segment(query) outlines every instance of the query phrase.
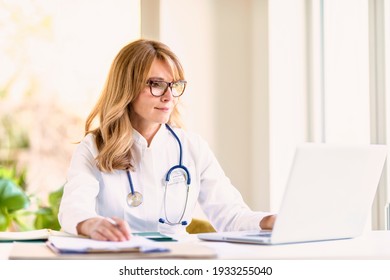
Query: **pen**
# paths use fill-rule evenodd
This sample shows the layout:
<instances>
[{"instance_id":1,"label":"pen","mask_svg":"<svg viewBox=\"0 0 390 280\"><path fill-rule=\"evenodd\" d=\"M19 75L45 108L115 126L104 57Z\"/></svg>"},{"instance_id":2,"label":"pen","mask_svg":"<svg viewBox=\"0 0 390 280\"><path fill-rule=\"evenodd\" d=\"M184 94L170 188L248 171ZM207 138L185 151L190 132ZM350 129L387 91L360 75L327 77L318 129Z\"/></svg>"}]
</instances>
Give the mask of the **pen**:
<instances>
[{"instance_id":1,"label":"pen","mask_svg":"<svg viewBox=\"0 0 390 280\"><path fill-rule=\"evenodd\" d=\"M129 240L130 236L130 232L127 231L125 226L125 228L120 228L118 223L116 221L109 217L104 218L115 227L118 229L116 230L120 230L124 236L124 239L121 238L119 241L122 241Z\"/></svg>"},{"instance_id":2,"label":"pen","mask_svg":"<svg viewBox=\"0 0 390 280\"><path fill-rule=\"evenodd\" d=\"M117 221L116 223L112 218L108 217L104 218L109 222L116 227L118 227Z\"/></svg>"}]
</instances>

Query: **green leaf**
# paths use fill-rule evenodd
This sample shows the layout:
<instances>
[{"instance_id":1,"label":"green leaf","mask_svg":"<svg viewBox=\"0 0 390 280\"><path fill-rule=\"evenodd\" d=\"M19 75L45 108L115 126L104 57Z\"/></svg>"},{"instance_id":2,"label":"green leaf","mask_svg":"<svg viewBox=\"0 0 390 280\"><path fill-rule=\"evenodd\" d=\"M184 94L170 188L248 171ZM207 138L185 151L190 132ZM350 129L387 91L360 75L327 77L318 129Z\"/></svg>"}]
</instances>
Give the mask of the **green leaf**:
<instances>
[{"instance_id":1,"label":"green leaf","mask_svg":"<svg viewBox=\"0 0 390 280\"><path fill-rule=\"evenodd\" d=\"M0 231L5 231L8 227L11 221L11 220L5 208L0 208Z\"/></svg>"},{"instance_id":2,"label":"green leaf","mask_svg":"<svg viewBox=\"0 0 390 280\"><path fill-rule=\"evenodd\" d=\"M28 207L29 203L29 199L28 197L22 189L10 180L6 179L0 179L0 208L7 209L8 212L11 212Z\"/></svg>"},{"instance_id":3,"label":"green leaf","mask_svg":"<svg viewBox=\"0 0 390 280\"><path fill-rule=\"evenodd\" d=\"M58 209L63 195L63 187L62 187L57 190L49 194L49 202L50 206L55 210L53 211L58 213Z\"/></svg>"},{"instance_id":4,"label":"green leaf","mask_svg":"<svg viewBox=\"0 0 390 280\"><path fill-rule=\"evenodd\" d=\"M57 215L53 213L53 209L45 207L40 209L36 212L36 218L34 223L35 229L48 228L56 230L57 230L61 229L57 218Z\"/></svg>"},{"instance_id":5,"label":"green leaf","mask_svg":"<svg viewBox=\"0 0 390 280\"><path fill-rule=\"evenodd\" d=\"M3 166L0 165L0 179L9 179L25 191L27 186L26 179L27 173L26 169L24 169L20 171L17 170L16 166L11 167L7 167Z\"/></svg>"}]
</instances>

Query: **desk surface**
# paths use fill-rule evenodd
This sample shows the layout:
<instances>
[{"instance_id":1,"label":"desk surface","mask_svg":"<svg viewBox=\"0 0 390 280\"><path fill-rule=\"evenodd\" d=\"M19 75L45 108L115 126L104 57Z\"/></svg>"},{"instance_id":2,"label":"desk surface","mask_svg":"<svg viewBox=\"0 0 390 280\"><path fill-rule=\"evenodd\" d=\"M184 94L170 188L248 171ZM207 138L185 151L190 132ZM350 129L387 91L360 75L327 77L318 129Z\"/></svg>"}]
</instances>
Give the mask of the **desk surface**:
<instances>
[{"instance_id":1,"label":"desk surface","mask_svg":"<svg viewBox=\"0 0 390 280\"><path fill-rule=\"evenodd\" d=\"M218 255L218 258L225 259L333 259L386 259L390 260L390 231L371 231L358 238L351 239L327 241L281 245L255 245L212 242L207 246L214 248Z\"/></svg>"},{"instance_id":2,"label":"desk surface","mask_svg":"<svg viewBox=\"0 0 390 280\"><path fill-rule=\"evenodd\" d=\"M196 235L188 236L180 240L183 242L195 242L214 249L219 259L311 259L376 259L385 259L390 260L390 231L371 231L358 238L343 240L315 242L284 245L255 245L220 242L211 242L201 241L197 239ZM0 259L7 260L12 247L12 243L0 243Z\"/></svg>"}]
</instances>

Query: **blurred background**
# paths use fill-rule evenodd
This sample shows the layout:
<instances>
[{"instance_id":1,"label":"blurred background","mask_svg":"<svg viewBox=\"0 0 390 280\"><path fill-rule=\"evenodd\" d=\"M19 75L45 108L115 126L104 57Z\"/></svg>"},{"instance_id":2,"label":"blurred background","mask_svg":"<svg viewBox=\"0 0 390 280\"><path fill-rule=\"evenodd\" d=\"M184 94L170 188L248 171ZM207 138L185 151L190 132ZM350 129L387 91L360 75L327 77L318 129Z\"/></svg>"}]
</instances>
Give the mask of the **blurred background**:
<instances>
[{"instance_id":1,"label":"blurred background","mask_svg":"<svg viewBox=\"0 0 390 280\"><path fill-rule=\"evenodd\" d=\"M23 177L26 191L45 202L48 193L55 191L64 184L69 163L76 142L83 137L85 119L99 96L111 63L118 51L129 42L139 38L155 39L166 43L179 57L185 69L188 86L182 100L183 114L187 129L200 134L207 140L228 176L254 210L278 211L296 145L303 142L372 143L388 143L389 139L390 29L390 1L384 0L79 0L0 0L0 165ZM371 224L374 229L389 229L388 205L390 194L388 187L388 166L386 166L373 207Z\"/></svg>"}]
</instances>

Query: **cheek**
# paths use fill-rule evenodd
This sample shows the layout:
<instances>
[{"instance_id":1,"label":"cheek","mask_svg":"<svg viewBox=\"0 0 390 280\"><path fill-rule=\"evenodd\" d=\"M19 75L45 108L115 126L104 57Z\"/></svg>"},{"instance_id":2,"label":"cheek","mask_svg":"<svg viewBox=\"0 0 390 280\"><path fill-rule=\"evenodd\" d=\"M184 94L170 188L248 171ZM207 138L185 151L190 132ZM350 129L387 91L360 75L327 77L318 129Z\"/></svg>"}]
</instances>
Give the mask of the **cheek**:
<instances>
[{"instance_id":1,"label":"cheek","mask_svg":"<svg viewBox=\"0 0 390 280\"><path fill-rule=\"evenodd\" d=\"M145 93L141 93L135 100L133 103L133 108L135 112L140 113L148 109L149 108L153 107L153 103L151 99Z\"/></svg>"},{"instance_id":2,"label":"cheek","mask_svg":"<svg viewBox=\"0 0 390 280\"><path fill-rule=\"evenodd\" d=\"M142 111L142 104L138 99L134 101L132 105L132 107L135 113L138 114L139 114L140 111Z\"/></svg>"},{"instance_id":3,"label":"cheek","mask_svg":"<svg viewBox=\"0 0 390 280\"><path fill-rule=\"evenodd\" d=\"M151 109L154 107L147 103L139 103L137 107L134 108L135 113L139 116L143 118L147 118L151 114L153 110Z\"/></svg>"}]
</instances>

